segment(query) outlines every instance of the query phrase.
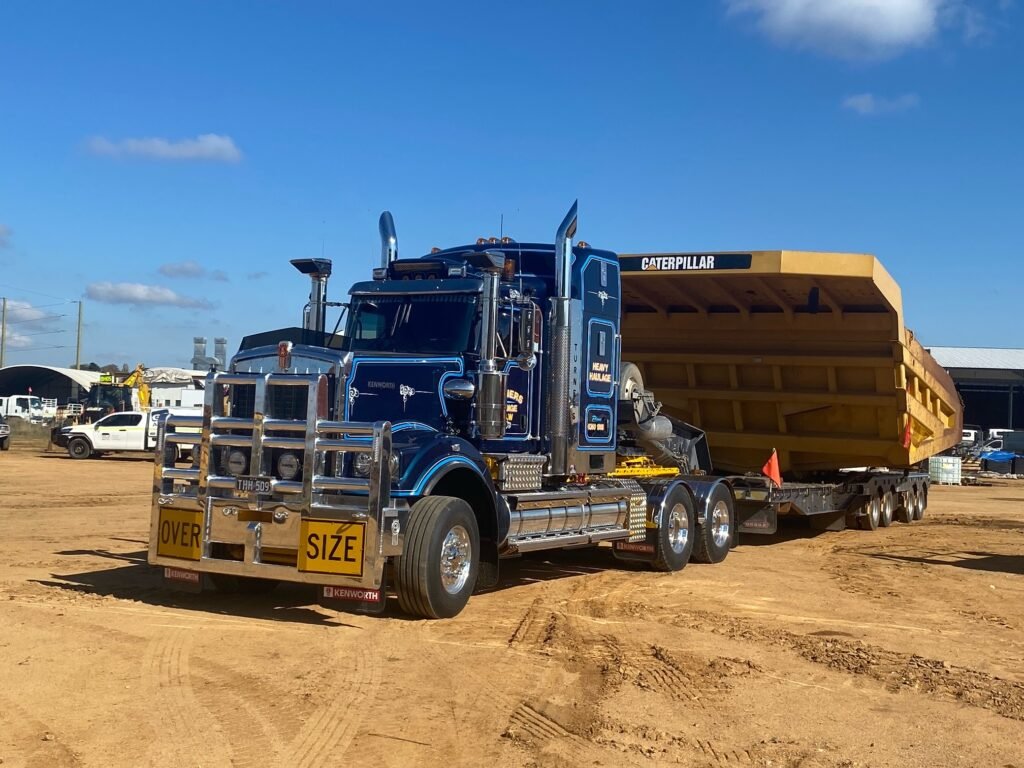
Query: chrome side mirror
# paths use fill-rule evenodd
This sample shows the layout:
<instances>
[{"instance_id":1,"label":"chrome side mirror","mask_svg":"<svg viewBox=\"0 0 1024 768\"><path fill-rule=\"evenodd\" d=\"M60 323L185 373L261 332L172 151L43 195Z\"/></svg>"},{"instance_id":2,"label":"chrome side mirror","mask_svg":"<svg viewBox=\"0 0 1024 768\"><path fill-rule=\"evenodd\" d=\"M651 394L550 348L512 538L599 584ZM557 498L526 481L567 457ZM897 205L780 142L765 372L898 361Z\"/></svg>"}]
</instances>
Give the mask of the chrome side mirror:
<instances>
[{"instance_id":1,"label":"chrome side mirror","mask_svg":"<svg viewBox=\"0 0 1024 768\"><path fill-rule=\"evenodd\" d=\"M443 388L444 395L447 399L467 401L472 399L476 393L476 385L472 381L465 379L458 378L445 381Z\"/></svg>"}]
</instances>

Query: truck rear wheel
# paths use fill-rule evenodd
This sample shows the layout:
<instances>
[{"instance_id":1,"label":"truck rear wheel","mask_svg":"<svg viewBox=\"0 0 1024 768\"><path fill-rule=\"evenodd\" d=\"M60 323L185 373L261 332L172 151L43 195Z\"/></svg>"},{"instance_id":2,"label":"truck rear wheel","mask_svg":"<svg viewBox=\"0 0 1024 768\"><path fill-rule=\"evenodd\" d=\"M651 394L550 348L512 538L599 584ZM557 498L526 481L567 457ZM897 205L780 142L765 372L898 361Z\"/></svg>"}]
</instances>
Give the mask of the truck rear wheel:
<instances>
[{"instance_id":1,"label":"truck rear wheel","mask_svg":"<svg viewBox=\"0 0 1024 768\"><path fill-rule=\"evenodd\" d=\"M10 438L8 437L0 440L0 451L8 451L10 447Z\"/></svg>"},{"instance_id":2,"label":"truck rear wheel","mask_svg":"<svg viewBox=\"0 0 1024 768\"><path fill-rule=\"evenodd\" d=\"M699 563L717 563L723 561L728 554L731 541L733 518L733 498L728 486L718 485L712 491L707 503L707 512L705 522L697 524L697 534L693 556Z\"/></svg>"},{"instance_id":3,"label":"truck rear wheel","mask_svg":"<svg viewBox=\"0 0 1024 768\"><path fill-rule=\"evenodd\" d=\"M890 526L893 520L894 504L894 496L891 491L887 491L882 496L880 502L880 507L879 526L884 528Z\"/></svg>"},{"instance_id":4,"label":"truck rear wheel","mask_svg":"<svg viewBox=\"0 0 1024 768\"><path fill-rule=\"evenodd\" d=\"M864 530L873 531L877 529L879 525L881 513L881 499L876 495L871 497L865 506L866 513L859 518L860 528Z\"/></svg>"},{"instance_id":5,"label":"truck rear wheel","mask_svg":"<svg viewBox=\"0 0 1024 768\"><path fill-rule=\"evenodd\" d=\"M689 493L681 487L676 487L670 493L664 504L664 519L660 521L658 530L655 556L650 565L656 570L668 572L681 570L688 562L693 552L696 536L696 526L694 505Z\"/></svg>"},{"instance_id":6,"label":"truck rear wheel","mask_svg":"<svg viewBox=\"0 0 1024 768\"><path fill-rule=\"evenodd\" d=\"M434 496L418 500L410 510L403 553L397 558L394 569L395 587L401 608L406 613L424 618L448 618L456 616L465 606L476 584L480 549L478 524L471 508L463 499L443 496Z\"/></svg>"},{"instance_id":7,"label":"truck rear wheel","mask_svg":"<svg viewBox=\"0 0 1024 768\"><path fill-rule=\"evenodd\" d=\"M84 459L88 458L94 453L91 444L84 438L73 438L68 444L67 448L68 454L72 459Z\"/></svg>"}]
</instances>

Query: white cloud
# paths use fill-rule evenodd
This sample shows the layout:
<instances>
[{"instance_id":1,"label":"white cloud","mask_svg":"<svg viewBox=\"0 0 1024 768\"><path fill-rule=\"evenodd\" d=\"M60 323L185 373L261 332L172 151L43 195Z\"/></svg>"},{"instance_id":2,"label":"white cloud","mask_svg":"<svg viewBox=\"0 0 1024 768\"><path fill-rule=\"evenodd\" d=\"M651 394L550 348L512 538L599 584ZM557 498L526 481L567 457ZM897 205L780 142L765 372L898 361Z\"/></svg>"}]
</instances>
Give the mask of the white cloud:
<instances>
[{"instance_id":1,"label":"white cloud","mask_svg":"<svg viewBox=\"0 0 1024 768\"><path fill-rule=\"evenodd\" d=\"M841 104L842 108L867 116L885 114L907 111L918 106L920 102L918 95L913 93L906 94L893 98L878 97L871 93L863 93L846 97Z\"/></svg>"},{"instance_id":2,"label":"white cloud","mask_svg":"<svg viewBox=\"0 0 1024 768\"><path fill-rule=\"evenodd\" d=\"M724 0L729 12L736 15L754 15L758 28L778 43L809 49L840 58L859 59L891 58L907 49L925 45L935 36L940 24L940 13L953 4L962 5L965 0Z\"/></svg>"},{"instance_id":3,"label":"white cloud","mask_svg":"<svg viewBox=\"0 0 1024 768\"><path fill-rule=\"evenodd\" d=\"M193 138L174 140L159 137L141 138L128 138L112 141L104 137L92 137L86 141L86 148L94 154L109 156L136 156L164 160L190 160L231 163L238 163L242 158L242 154L230 136L214 134L203 134Z\"/></svg>"},{"instance_id":4,"label":"white cloud","mask_svg":"<svg viewBox=\"0 0 1024 768\"><path fill-rule=\"evenodd\" d=\"M95 301L112 304L125 304L145 307L158 305L184 308L211 309L213 304L205 300L184 296L170 289L161 286L122 282L118 283L106 282L90 283L86 289L86 297Z\"/></svg>"},{"instance_id":5,"label":"white cloud","mask_svg":"<svg viewBox=\"0 0 1024 768\"><path fill-rule=\"evenodd\" d=\"M197 279L207 278L216 281L229 282L229 276L222 270L210 270L192 259L181 262L170 263L159 266L158 272L167 277L174 278Z\"/></svg>"},{"instance_id":6,"label":"white cloud","mask_svg":"<svg viewBox=\"0 0 1024 768\"><path fill-rule=\"evenodd\" d=\"M0 223L0 249L6 248L10 247L10 240L13 233L10 227Z\"/></svg>"}]
</instances>

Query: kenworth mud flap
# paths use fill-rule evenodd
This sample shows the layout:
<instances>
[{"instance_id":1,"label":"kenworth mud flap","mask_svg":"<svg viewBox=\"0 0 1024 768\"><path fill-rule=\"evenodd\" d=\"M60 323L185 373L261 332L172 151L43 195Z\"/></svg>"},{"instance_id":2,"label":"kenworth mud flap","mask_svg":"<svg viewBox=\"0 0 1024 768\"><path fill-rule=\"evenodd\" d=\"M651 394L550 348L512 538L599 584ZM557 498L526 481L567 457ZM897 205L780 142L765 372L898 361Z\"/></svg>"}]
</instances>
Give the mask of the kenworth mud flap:
<instances>
[{"instance_id":1,"label":"kenworth mud flap","mask_svg":"<svg viewBox=\"0 0 1024 768\"><path fill-rule=\"evenodd\" d=\"M203 416L170 416L156 456L148 563L163 566L165 578L200 585L204 573L223 583L236 576L321 585L321 596L383 603L383 574L386 557L401 553L403 533L398 511L390 505L391 427L389 422L350 423L327 420L328 380L322 375L220 373L208 376ZM201 440L191 468L175 467L173 445L197 440L194 432L178 434L175 430L202 427Z\"/></svg>"}]
</instances>

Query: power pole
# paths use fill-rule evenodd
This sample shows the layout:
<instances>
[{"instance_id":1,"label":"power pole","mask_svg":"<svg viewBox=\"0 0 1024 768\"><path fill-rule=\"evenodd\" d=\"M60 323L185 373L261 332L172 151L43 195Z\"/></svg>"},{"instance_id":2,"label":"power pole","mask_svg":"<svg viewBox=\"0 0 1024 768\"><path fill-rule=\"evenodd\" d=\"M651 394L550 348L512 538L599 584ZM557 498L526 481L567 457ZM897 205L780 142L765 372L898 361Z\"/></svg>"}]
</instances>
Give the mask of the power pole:
<instances>
[{"instance_id":1,"label":"power pole","mask_svg":"<svg viewBox=\"0 0 1024 768\"><path fill-rule=\"evenodd\" d=\"M2 308L0 308L0 368L4 367L4 363L6 340L6 329L7 307L7 298L2 296Z\"/></svg>"},{"instance_id":2,"label":"power pole","mask_svg":"<svg viewBox=\"0 0 1024 768\"><path fill-rule=\"evenodd\" d=\"M83 302L79 299L78 304L77 337L76 341L75 368L78 369L80 365L83 321Z\"/></svg>"}]
</instances>

